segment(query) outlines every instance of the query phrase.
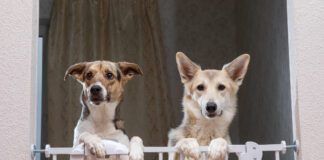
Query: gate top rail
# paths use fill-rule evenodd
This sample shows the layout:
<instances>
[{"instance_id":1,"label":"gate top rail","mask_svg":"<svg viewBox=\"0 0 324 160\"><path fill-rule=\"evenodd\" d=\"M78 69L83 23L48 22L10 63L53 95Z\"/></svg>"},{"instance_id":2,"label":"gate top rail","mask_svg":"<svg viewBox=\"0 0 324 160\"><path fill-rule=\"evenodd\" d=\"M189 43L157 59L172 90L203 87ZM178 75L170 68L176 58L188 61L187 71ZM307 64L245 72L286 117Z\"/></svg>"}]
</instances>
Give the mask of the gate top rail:
<instances>
[{"instance_id":1,"label":"gate top rail","mask_svg":"<svg viewBox=\"0 0 324 160\"><path fill-rule=\"evenodd\" d=\"M260 145L252 141L248 141L243 145L228 145L228 153L236 153L240 160L251 160L249 159L261 160L262 158L263 152L275 152L276 160L279 160L279 152L284 154L287 149L293 149L297 153L298 145L298 141L295 141L293 145L286 145L286 141L283 141L279 144L262 144ZM31 158L34 160L36 153L44 153L45 157L49 158L52 154L53 158L59 155L67 155L86 156L90 154L88 150L84 148L83 152L74 152L74 148L70 147L51 147L48 143L44 149L36 149L36 146L34 145L31 146ZM143 149L144 153L159 153L159 159L163 159L163 153L172 153L178 151L173 147L169 147L149 146L145 146ZM120 151L117 153L110 153L106 155L127 155L129 151ZM198 150L202 153L208 152L208 146L200 146Z\"/></svg>"}]
</instances>

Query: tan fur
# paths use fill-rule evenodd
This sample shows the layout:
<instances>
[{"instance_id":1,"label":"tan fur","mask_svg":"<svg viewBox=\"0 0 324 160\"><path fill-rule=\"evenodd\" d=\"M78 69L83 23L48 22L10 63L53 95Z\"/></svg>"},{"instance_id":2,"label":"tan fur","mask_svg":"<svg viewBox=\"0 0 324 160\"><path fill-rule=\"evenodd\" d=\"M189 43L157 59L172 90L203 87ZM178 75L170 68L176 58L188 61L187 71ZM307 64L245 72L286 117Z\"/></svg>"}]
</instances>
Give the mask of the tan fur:
<instances>
[{"instance_id":1,"label":"tan fur","mask_svg":"<svg viewBox=\"0 0 324 160\"><path fill-rule=\"evenodd\" d=\"M73 77L81 83L83 87L81 102L83 106L83 111L81 117L74 130L74 137L73 146L77 146L78 144L83 143L89 148L91 153L96 157L100 157L101 158L105 156L103 145L101 139L115 140L129 147L130 147L130 156L121 156L121 159L126 160L130 159L135 160L143 160L142 141L139 137L133 137L130 142L128 136L119 128L123 127L122 121L115 119L116 108L121 101L123 96L124 88L125 84L137 74L142 74L142 72L137 64L126 62L118 62L118 63L107 61L95 61L93 62L82 62L70 66L66 72L64 79L69 75ZM96 95L91 93L91 88L96 85L101 87L100 94ZM115 157L111 155L110 159L115 159ZM92 159L94 157L87 157L88 159Z\"/></svg>"},{"instance_id":2,"label":"tan fur","mask_svg":"<svg viewBox=\"0 0 324 160\"><path fill-rule=\"evenodd\" d=\"M189 138L195 138L200 146L205 146L209 145L212 146L216 146L225 145L217 138L222 138L231 144L228 129L231 122L236 113L237 99L237 92L246 72L249 61L249 55L246 54L242 55L227 65L221 70L207 69L209 70L203 70L182 53L178 52L176 57L181 80L184 85L184 94L182 102L184 115L182 122L177 128L170 130L168 146L176 146L180 152L185 152L184 154L190 157L196 157L193 148L187 147L191 143L194 147L195 140ZM215 117L205 110L206 102L215 102L217 105L217 110L213 114L217 115ZM209 159L217 159L224 156L214 156L218 153L213 154L209 153ZM204 86L202 91L196 88L200 85ZM223 85L225 89L221 90L219 85ZM210 143L215 140L213 145Z\"/></svg>"}]
</instances>

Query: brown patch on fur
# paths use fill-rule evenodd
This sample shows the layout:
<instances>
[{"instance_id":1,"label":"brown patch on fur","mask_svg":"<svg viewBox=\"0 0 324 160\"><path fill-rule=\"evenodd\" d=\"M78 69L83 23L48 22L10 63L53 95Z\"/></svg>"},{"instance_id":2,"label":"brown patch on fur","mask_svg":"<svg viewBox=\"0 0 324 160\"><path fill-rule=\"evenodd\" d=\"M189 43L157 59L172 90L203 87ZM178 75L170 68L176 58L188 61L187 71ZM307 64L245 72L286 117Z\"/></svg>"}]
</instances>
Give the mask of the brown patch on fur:
<instances>
[{"instance_id":1,"label":"brown patch on fur","mask_svg":"<svg viewBox=\"0 0 324 160\"><path fill-rule=\"evenodd\" d=\"M117 64L119 68L120 69L123 76L122 76L123 78L122 79L123 83L127 83L126 82L131 79L136 75L143 75L143 73L141 69L138 65L134 63L124 62L118 62Z\"/></svg>"},{"instance_id":2,"label":"brown patch on fur","mask_svg":"<svg viewBox=\"0 0 324 160\"><path fill-rule=\"evenodd\" d=\"M113 121L115 125L115 128L121 130L125 133L126 133L124 124L124 120L122 119L121 118L120 114L121 116L120 109L120 105L117 105L116 110L115 108L115 113L114 117L115 116ZM123 100L118 101L121 103L122 101ZM122 95L121 97L123 97Z\"/></svg>"},{"instance_id":3,"label":"brown patch on fur","mask_svg":"<svg viewBox=\"0 0 324 160\"><path fill-rule=\"evenodd\" d=\"M188 125L191 126L192 125L196 125L197 121L197 119L193 113L191 111L187 110L188 120Z\"/></svg>"},{"instance_id":4,"label":"brown patch on fur","mask_svg":"<svg viewBox=\"0 0 324 160\"><path fill-rule=\"evenodd\" d=\"M82 121L86 119L90 113L89 109L85 102L87 99L87 97L85 96L83 91L82 91L80 99L80 103L82 108L81 117L80 115L80 120L82 120Z\"/></svg>"},{"instance_id":5,"label":"brown patch on fur","mask_svg":"<svg viewBox=\"0 0 324 160\"><path fill-rule=\"evenodd\" d=\"M124 121L121 119L115 119L114 121L115 127L116 129L120 129L121 130L125 133L126 131L125 130Z\"/></svg>"},{"instance_id":6,"label":"brown patch on fur","mask_svg":"<svg viewBox=\"0 0 324 160\"><path fill-rule=\"evenodd\" d=\"M80 62L82 63L78 63L73 65L69 67L65 73L64 78L64 80L66 80L68 75L70 75L74 77L76 79L81 80L83 76L82 76L84 69L85 71L85 67L86 67L88 62Z\"/></svg>"},{"instance_id":7,"label":"brown patch on fur","mask_svg":"<svg viewBox=\"0 0 324 160\"><path fill-rule=\"evenodd\" d=\"M85 87L88 87L93 84L97 82L101 82L108 92L111 101L122 101L122 94L124 90L124 86L127 82L129 80L133 78L133 76L138 74L142 75L143 73L138 65L134 63L125 62L121 62L117 63L106 61L95 61L93 62L86 62L78 63L69 67L65 75L65 79L69 75L73 76L76 79L85 84ZM107 76L108 73L114 74L112 79L108 79Z\"/></svg>"},{"instance_id":8,"label":"brown patch on fur","mask_svg":"<svg viewBox=\"0 0 324 160\"><path fill-rule=\"evenodd\" d=\"M84 81L86 87L88 87L93 84L97 82L101 82L101 83L106 89L108 93L109 97L111 101L120 101L122 96L123 90L123 84L117 79L118 75L117 69L115 64L111 62L101 61L96 61L87 67L83 74L83 83ZM113 78L109 79L107 77L108 72L109 73L113 74ZM88 74L91 73L92 77L91 78L87 77L87 73Z\"/></svg>"}]
</instances>

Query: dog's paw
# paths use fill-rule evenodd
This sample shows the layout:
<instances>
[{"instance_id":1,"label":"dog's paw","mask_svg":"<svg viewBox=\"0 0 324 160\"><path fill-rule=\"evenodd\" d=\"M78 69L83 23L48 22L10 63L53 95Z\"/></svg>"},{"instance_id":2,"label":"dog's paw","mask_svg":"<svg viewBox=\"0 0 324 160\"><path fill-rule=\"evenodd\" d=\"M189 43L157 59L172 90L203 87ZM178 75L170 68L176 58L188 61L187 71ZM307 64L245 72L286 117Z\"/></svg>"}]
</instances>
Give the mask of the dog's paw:
<instances>
[{"instance_id":1,"label":"dog's paw","mask_svg":"<svg viewBox=\"0 0 324 160\"><path fill-rule=\"evenodd\" d=\"M196 160L199 159L199 145L196 139L192 138L185 138L180 140L179 140L175 146L176 150L184 155L184 156L189 157L190 157Z\"/></svg>"},{"instance_id":2,"label":"dog's paw","mask_svg":"<svg viewBox=\"0 0 324 160\"><path fill-rule=\"evenodd\" d=\"M90 153L94 155L99 158L104 158L105 156L105 150L104 145L100 142L91 142L86 144L88 147L90 151Z\"/></svg>"},{"instance_id":3,"label":"dog's paw","mask_svg":"<svg viewBox=\"0 0 324 160\"><path fill-rule=\"evenodd\" d=\"M138 137L134 136L136 137L132 137L130 143L130 151L129 156L130 160L143 160L144 158L144 153L143 148L144 148L142 139Z\"/></svg>"},{"instance_id":4,"label":"dog's paw","mask_svg":"<svg viewBox=\"0 0 324 160\"><path fill-rule=\"evenodd\" d=\"M94 137L89 139L84 142L87 148L89 149L90 153L98 158L104 158L105 156L105 148L102 142L101 143L101 139L97 137Z\"/></svg>"},{"instance_id":5,"label":"dog's paw","mask_svg":"<svg viewBox=\"0 0 324 160\"><path fill-rule=\"evenodd\" d=\"M222 138L218 138L213 140L212 140L208 148L208 159L211 160L224 160L227 155L227 149L228 145L226 140Z\"/></svg>"}]
</instances>

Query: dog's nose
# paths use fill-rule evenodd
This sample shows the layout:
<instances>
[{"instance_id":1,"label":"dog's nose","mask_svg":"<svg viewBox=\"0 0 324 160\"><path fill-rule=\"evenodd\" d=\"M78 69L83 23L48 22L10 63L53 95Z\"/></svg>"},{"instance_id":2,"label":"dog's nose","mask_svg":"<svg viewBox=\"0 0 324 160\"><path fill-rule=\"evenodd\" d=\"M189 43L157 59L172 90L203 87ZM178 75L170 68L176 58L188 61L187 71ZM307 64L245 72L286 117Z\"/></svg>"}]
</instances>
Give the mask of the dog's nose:
<instances>
[{"instance_id":1,"label":"dog's nose","mask_svg":"<svg viewBox=\"0 0 324 160\"><path fill-rule=\"evenodd\" d=\"M95 85L93 86L92 86L90 90L91 94L92 94L96 95L100 93L102 89L99 85Z\"/></svg>"},{"instance_id":2,"label":"dog's nose","mask_svg":"<svg viewBox=\"0 0 324 160\"><path fill-rule=\"evenodd\" d=\"M214 102L208 102L206 106L206 108L207 112L212 113L214 113L216 111L217 107L216 103Z\"/></svg>"}]
</instances>

